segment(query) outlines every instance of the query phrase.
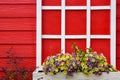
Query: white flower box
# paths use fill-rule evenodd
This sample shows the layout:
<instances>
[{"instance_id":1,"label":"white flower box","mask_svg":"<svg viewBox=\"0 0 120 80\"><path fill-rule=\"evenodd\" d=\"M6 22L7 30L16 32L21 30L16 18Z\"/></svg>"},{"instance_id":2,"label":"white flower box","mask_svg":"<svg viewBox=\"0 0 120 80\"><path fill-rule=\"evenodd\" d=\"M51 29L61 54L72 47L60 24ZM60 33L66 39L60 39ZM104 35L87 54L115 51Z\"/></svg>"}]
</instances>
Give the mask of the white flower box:
<instances>
[{"instance_id":1,"label":"white flower box","mask_svg":"<svg viewBox=\"0 0 120 80\"><path fill-rule=\"evenodd\" d=\"M110 72L108 75L105 71L102 75L98 76L94 75L95 74L87 76L82 73L74 73L72 77L64 75L63 73L56 73L58 74L53 76L49 75L45 75L44 72L35 72L37 71L33 72L33 80L120 80L120 72Z\"/></svg>"}]
</instances>

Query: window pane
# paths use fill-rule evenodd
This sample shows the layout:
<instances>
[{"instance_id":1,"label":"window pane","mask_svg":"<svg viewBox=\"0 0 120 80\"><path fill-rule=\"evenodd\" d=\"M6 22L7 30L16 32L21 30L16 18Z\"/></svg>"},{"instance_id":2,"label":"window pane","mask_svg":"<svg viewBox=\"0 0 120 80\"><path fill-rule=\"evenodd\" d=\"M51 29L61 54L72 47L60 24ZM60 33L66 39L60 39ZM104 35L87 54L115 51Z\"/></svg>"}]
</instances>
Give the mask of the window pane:
<instances>
[{"instance_id":1,"label":"window pane","mask_svg":"<svg viewBox=\"0 0 120 80\"><path fill-rule=\"evenodd\" d=\"M85 50L86 46L86 40L82 39L83 40L79 39L70 39L66 40L66 52L71 53L72 53L73 50L72 45L74 42L79 48L80 49Z\"/></svg>"},{"instance_id":2,"label":"window pane","mask_svg":"<svg viewBox=\"0 0 120 80\"><path fill-rule=\"evenodd\" d=\"M61 11L51 11L43 10L42 13L42 30L43 34L50 34L48 35L53 34L60 34L61 32Z\"/></svg>"},{"instance_id":3,"label":"window pane","mask_svg":"<svg viewBox=\"0 0 120 80\"><path fill-rule=\"evenodd\" d=\"M108 62L110 63L110 40L102 40L95 39L91 40L91 48L93 48L93 50L98 52L99 53L103 53L105 57L106 57Z\"/></svg>"},{"instance_id":4,"label":"window pane","mask_svg":"<svg viewBox=\"0 0 120 80\"><path fill-rule=\"evenodd\" d=\"M42 0L42 5L45 6L60 6L61 4L61 0Z\"/></svg>"},{"instance_id":5,"label":"window pane","mask_svg":"<svg viewBox=\"0 0 120 80\"><path fill-rule=\"evenodd\" d=\"M91 18L92 22L91 23L92 28L91 26L91 33L94 34L101 34L102 35L106 34L110 34L110 11L106 10L102 11L92 11Z\"/></svg>"},{"instance_id":6,"label":"window pane","mask_svg":"<svg viewBox=\"0 0 120 80\"><path fill-rule=\"evenodd\" d=\"M79 35L82 34L80 35L86 34L86 11L72 11L68 10L70 11L66 11L66 34L69 35Z\"/></svg>"},{"instance_id":7,"label":"window pane","mask_svg":"<svg viewBox=\"0 0 120 80\"><path fill-rule=\"evenodd\" d=\"M94 6L101 6L110 5L110 0L91 0L91 5Z\"/></svg>"},{"instance_id":8,"label":"window pane","mask_svg":"<svg viewBox=\"0 0 120 80\"><path fill-rule=\"evenodd\" d=\"M86 4L86 0L66 0L66 6L85 6Z\"/></svg>"},{"instance_id":9,"label":"window pane","mask_svg":"<svg viewBox=\"0 0 120 80\"><path fill-rule=\"evenodd\" d=\"M53 56L51 55L57 54L61 52L61 40L51 39L43 39L42 42L42 61L44 61L47 57L48 56Z\"/></svg>"}]
</instances>

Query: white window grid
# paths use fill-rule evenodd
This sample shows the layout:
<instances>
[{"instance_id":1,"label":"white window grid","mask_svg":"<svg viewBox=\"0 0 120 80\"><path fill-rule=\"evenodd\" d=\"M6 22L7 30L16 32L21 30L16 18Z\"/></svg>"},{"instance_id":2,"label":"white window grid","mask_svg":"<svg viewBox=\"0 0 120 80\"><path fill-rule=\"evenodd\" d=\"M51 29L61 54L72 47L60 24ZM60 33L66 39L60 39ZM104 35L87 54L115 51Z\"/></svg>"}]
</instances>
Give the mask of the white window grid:
<instances>
[{"instance_id":1,"label":"white window grid","mask_svg":"<svg viewBox=\"0 0 120 80\"><path fill-rule=\"evenodd\" d=\"M65 50L65 40L68 39L86 39L86 47L89 48L91 44L91 39L109 39L110 41L110 63L114 66L116 67L116 0L109 0L111 1L109 6L91 6L91 0L87 0L87 5L85 6L65 6L65 2L66 2L65 0L61 0L61 6L42 6L42 0L36 0L37 6L36 4L37 10L37 12L36 17L37 15L36 22L37 26L36 27L36 39L37 37L36 42L36 67L40 67L38 68L42 70L42 39L61 39L61 51L62 49L64 54ZM87 15L86 16L87 20L86 18L86 25L87 23L86 30L87 31L86 35L65 35L65 14L66 10L86 10ZM110 35L91 35L91 30L90 32L91 26L91 10L110 10ZM61 10L61 35L42 35L42 10Z\"/></svg>"}]
</instances>

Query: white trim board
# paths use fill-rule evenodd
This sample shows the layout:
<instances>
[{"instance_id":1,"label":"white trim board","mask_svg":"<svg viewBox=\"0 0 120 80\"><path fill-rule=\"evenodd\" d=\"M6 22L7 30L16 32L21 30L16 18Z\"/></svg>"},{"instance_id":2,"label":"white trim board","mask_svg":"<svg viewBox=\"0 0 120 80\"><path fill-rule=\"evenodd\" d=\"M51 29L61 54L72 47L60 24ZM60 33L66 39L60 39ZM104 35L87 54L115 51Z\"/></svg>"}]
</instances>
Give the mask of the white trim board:
<instances>
[{"instance_id":1,"label":"white trim board","mask_svg":"<svg viewBox=\"0 0 120 80\"><path fill-rule=\"evenodd\" d=\"M87 6L65 6L65 10L87 10ZM45 10L61 10L63 8L60 6L42 6L42 9ZM110 6L91 6L90 9L93 10L110 10Z\"/></svg>"},{"instance_id":2,"label":"white trim board","mask_svg":"<svg viewBox=\"0 0 120 80\"><path fill-rule=\"evenodd\" d=\"M42 70L42 0L36 0L37 4L36 6L37 8L36 12L37 10L36 14L37 18L36 16L36 67L39 67L40 70Z\"/></svg>"}]
</instances>

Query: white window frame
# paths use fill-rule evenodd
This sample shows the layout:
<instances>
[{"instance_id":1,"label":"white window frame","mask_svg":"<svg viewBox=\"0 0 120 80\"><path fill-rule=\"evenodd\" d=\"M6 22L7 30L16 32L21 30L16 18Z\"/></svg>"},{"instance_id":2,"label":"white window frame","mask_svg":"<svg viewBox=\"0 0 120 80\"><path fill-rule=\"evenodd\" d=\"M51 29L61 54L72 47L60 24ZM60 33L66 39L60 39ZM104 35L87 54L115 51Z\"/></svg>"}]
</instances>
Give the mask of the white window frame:
<instances>
[{"instance_id":1,"label":"white window frame","mask_svg":"<svg viewBox=\"0 0 120 80\"><path fill-rule=\"evenodd\" d=\"M64 53L65 51L65 40L68 39L86 39L86 47L89 48L91 44L91 39L109 39L110 41L110 63L114 66L116 67L116 0L111 0L111 2L110 6L91 6L90 3L91 5L91 0L87 0L87 5L85 6L65 6L65 0L61 0L61 6L42 6L42 0L36 0L37 5L36 6L37 10L36 15L36 25L37 23L36 28L36 67L39 67L39 70L42 70L42 39L61 39L61 51L62 49ZM87 15L85 16L87 16L86 23L87 23L86 30L87 31L86 35L65 35L65 14L66 10L86 10ZM91 30L90 32L91 25L90 27L91 23L91 20L90 22L91 16L91 10L110 10L110 35L91 35ZM61 35L42 35L42 10L61 10Z\"/></svg>"}]
</instances>

